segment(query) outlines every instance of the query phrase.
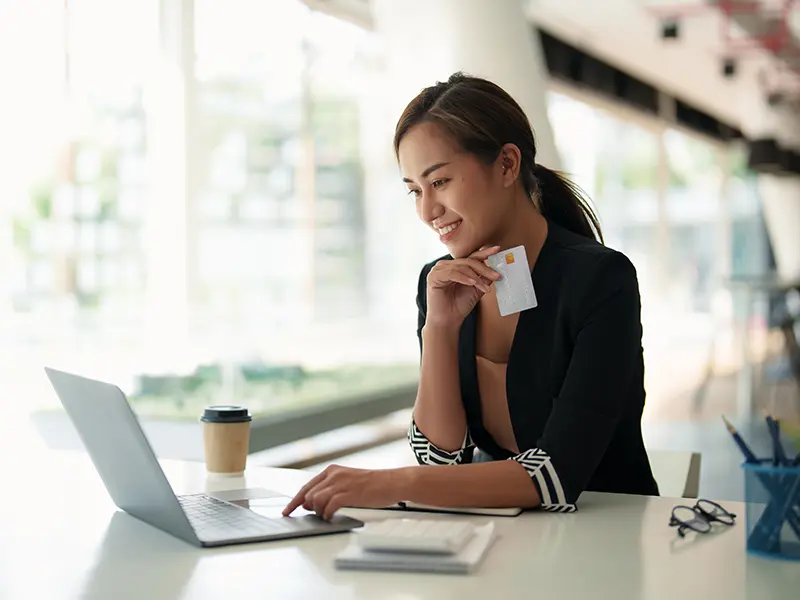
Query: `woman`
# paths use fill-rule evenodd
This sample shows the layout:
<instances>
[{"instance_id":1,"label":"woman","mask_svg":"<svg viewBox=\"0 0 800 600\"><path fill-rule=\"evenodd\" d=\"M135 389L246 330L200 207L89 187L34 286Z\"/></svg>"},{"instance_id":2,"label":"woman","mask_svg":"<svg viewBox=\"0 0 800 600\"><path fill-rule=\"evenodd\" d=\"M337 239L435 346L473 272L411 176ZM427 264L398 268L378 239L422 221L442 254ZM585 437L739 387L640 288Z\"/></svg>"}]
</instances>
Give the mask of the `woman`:
<instances>
[{"instance_id":1,"label":"woman","mask_svg":"<svg viewBox=\"0 0 800 600\"><path fill-rule=\"evenodd\" d=\"M394 147L410 196L414 197L419 218L438 235L450 254L422 268L417 295L421 357L420 381L408 438L420 466L373 471L332 466L312 479L284 510L287 515L300 505L328 519L342 506L381 507L403 500L432 505L460 507L538 507L555 512L571 512L583 490L658 495L641 435L641 418L645 400L640 299L635 269L625 256L604 246L596 217L571 182L536 162L535 138L523 110L505 91L489 81L456 73L447 81L425 89L407 106L396 127ZM523 244L530 266L538 307L501 317L493 284L501 276L485 263L493 253Z\"/></svg>"}]
</instances>

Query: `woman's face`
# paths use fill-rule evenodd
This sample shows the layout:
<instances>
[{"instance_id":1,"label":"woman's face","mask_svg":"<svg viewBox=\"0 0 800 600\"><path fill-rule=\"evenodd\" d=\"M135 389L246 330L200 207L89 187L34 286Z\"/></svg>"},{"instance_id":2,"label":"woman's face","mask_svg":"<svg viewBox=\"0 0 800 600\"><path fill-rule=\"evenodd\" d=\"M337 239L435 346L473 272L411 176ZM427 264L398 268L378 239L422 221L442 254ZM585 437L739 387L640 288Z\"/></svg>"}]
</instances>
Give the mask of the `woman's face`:
<instances>
[{"instance_id":1,"label":"woman's face","mask_svg":"<svg viewBox=\"0 0 800 600\"><path fill-rule=\"evenodd\" d=\"M415 199L418 216L433 230L454 258L466 257L484 245L490 245L500 223L502 211L499 206L504 188L500 161L487 166L474 156L462 151L443 134L437 125L430 123L421 123L411 128L402 139L398 151L400 167L410 195Z\"/></svg>"}]
</instances>

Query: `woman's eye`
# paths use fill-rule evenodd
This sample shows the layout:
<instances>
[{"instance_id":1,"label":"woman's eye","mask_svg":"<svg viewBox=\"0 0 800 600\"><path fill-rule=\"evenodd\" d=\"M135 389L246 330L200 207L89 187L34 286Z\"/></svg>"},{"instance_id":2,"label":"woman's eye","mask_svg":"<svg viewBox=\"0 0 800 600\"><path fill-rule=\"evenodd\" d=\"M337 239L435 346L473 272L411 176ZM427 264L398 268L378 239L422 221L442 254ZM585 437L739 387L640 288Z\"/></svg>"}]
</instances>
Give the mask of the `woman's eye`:
<instances>
[{"instance_id":1,"label":"woman's eye","mask_svg":"<svg viewBox=\"0 0 800 600\"><path fill-rule=\"evenodd\" d=\"M412 189L408 191L408 195L412 195L418 198L421 193L421 191L417 189Z\"/></svg>"},{"instance_id":2,"label":"woman's eye","mask_svg":"<svg viewBox=\"0 0 800 600\"><path fill-rule=\"evenodd\" d=\"M434 188L434 189L438 189L444 185L449 180L445 179L438 179L440 180L435 180L432 184Z\"/></svg>"}]
</instances>

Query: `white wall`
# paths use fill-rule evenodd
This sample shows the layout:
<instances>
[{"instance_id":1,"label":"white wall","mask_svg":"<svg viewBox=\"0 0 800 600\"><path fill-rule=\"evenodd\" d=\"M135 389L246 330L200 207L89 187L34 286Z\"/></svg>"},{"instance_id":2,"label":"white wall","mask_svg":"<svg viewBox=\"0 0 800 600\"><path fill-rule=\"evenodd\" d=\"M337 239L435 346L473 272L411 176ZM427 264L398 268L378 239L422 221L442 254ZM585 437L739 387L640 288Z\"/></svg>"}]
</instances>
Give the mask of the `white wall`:
<instances>
[{"instance_id":1,"label":"white wall","mask_svg":"<svg viewBox=\"0 0 800 600\"><path fill-rule=\"evenodd\" d=\"M546 95L548 78L541 47L526 19L520 0L436 0L372 0L375 27L385 41L393 92L390 96L396 99L395 111L398 116L407 102L424 87L446 79L452 72L462 70L469 74L488 78L502 87L518 101L528 115L536 135L539 163L558 169L560 164L547 114Z\"/></svg>"}]
</instances>

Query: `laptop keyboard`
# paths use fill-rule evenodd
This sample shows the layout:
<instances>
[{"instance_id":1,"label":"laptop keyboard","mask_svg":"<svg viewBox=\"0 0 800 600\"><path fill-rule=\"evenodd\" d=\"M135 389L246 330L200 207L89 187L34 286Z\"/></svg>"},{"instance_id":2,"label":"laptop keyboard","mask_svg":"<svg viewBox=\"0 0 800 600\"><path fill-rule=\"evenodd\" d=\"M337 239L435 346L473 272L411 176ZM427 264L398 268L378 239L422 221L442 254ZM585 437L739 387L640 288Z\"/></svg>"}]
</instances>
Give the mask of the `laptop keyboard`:
<instances>
[{"instance_id":1,"label":"laptop keyboard","mask_svg":"<svg viewBox=\"0 0 800 600\"><path fill-rule=\"evenodd\" d=\"M204 494L179 496L178 499L184 511L199 539L204 540L219 540L258 537L298 530L289 519L285 522L280 519L270 519L255 513L247 509Z\"/></svg>"}]
</instances>

